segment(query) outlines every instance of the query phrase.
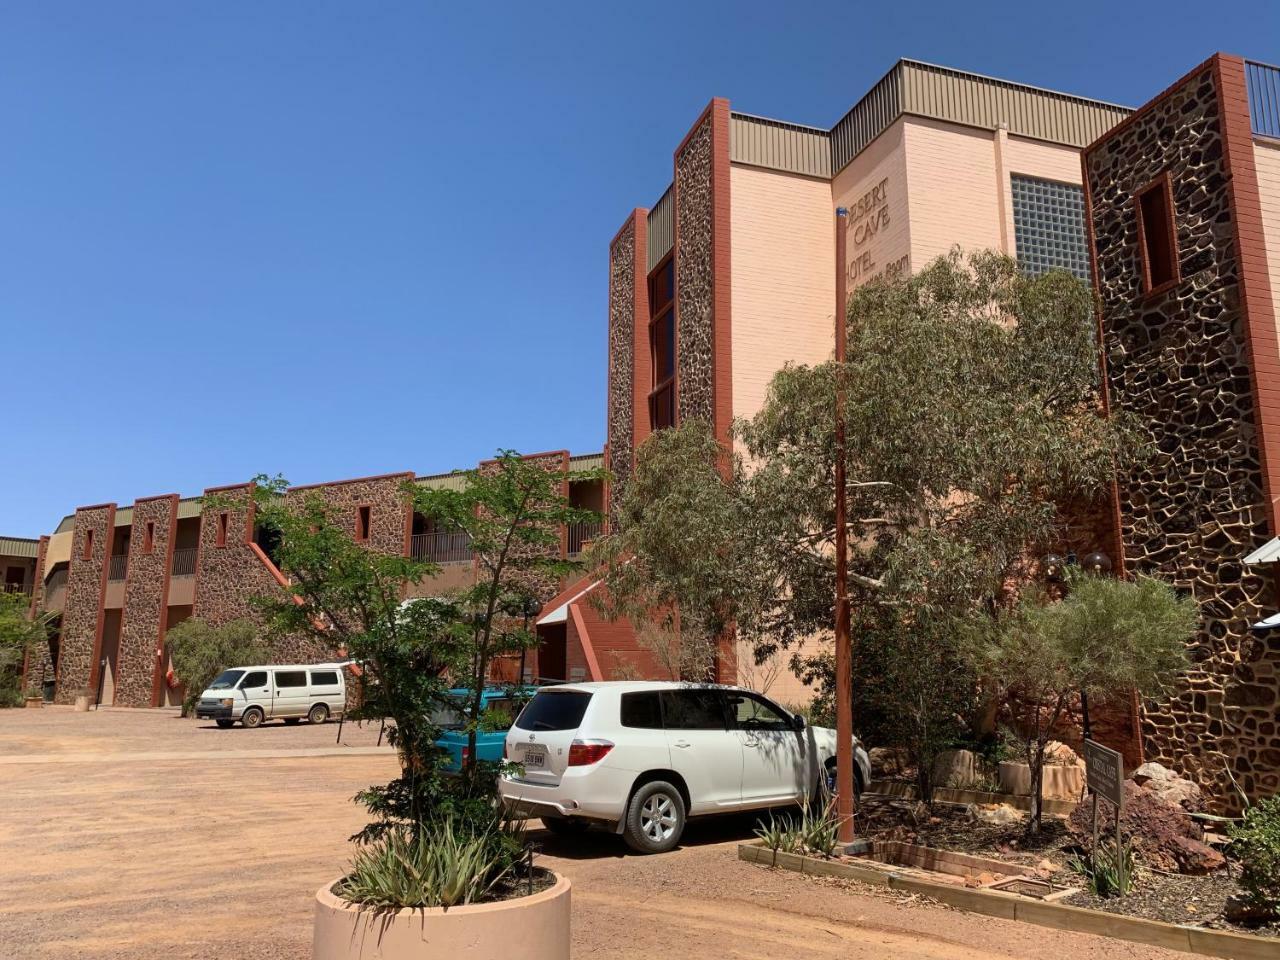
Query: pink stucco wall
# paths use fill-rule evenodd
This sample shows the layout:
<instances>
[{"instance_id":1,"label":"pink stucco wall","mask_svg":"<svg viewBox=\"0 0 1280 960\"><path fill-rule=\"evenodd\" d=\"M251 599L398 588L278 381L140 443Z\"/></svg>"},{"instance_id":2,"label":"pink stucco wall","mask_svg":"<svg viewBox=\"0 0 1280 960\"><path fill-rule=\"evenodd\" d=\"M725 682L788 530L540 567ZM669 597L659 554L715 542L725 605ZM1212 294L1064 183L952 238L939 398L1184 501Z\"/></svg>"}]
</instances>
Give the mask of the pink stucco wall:
<instances>
[{"instance_id":1,"label":"pink stucco wall","mask_svg":"<svg viewBox=\"0 0 1280 960\"><path fill-rule=\"evenodd\" d=\"M868 146L834 178L831 184L828 217L835 207L843 206L849 209L846 264L850 291L887 269L910 269L914 262L908 259L911 252L909 204L914 208L914 198L910 198L904 136L905 120L900 119ZM834 299L834 287L829 295Z\"/></svg>"},{"instance_id":2,"label":"pink stucco wall","mask_svg":"<svg viewBox=\"0 0 1280 960\"><path fill-rule=\"evenodd\" d=\"M733 417L749 418L761 409L771 377L787 362L817 364L829 359L833 348L834 275L834 231L830 189L827 181L738 165L731 168L731 258Z\"/></svg>"}]
</instances>

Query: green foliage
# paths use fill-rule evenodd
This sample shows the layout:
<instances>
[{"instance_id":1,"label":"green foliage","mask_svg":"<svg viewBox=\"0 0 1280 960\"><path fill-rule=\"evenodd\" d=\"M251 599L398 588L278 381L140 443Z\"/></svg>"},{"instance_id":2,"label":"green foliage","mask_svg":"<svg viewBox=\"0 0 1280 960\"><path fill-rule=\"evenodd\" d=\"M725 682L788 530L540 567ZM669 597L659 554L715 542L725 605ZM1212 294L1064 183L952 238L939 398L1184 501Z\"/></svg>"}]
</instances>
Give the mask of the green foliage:
<instances>
[{"instance_id":1,"label":"green foliage","mask_svg":"<svg viewBox=\"0 0 1280 960\"><path fill-rule=\"evenodd\" d=\"M1242 823L1231 827L1229 852L1242 864L1241 885L1258 908L1270 914L1280 913L1280 797L1270 797L1247 809Z\"/></svg>"},{"instance_id":2,"label":"green foliage","mask_svg":"<svg viewBox=\"0 0 1280 960\"><path fill-rule=\"evenodd\" d=\"M224 670L232 667L262 663L269 659L269 648L263 641L260 628L251 621L242 619L214 626L201 619L191 618L176 625L166 632L166 641L170 645L173 670L185 687L182 715L188 715L203 691Z\"/></svg>"},{"instance_id":3,"label":"green foliage","mask_svg":"<svg viewBox=\"0 0 1280 960\"><path fill-rule=\"evenodd\" d=\"M754 835L760 839L766 847L776 853L780 851L789 853L796 852L799 836L790 817L775 819L774 813L770 811L767 822L759 820L753 831Z\"/></svg>"},{"instance_id":4,"label":"green foliage","mask_svg":"<svg viewBox=\"0 0 1280 960\"><path fill-rule=\"evenodd\" d=\"M1126 838L1118 847L1115 841L1099 842L1097 849L1070 857L1067 862L1068 868L1083 878L1090 892L1099 897L1123 896L1132 891L1134 882L1135 860L1131 841Z\"/></svg>"},{"instance_id":5,"label":"green foliage","mask_svg":"<svg viewBox=\"0 0 1280 960\"><path fill-rule=\"evenodd\" d=\"M340 885L340 895L353 902L390 908L413 907L448 907L480 901L513 873L525 843L519 831L491 823L475 833L466 819L449 816L439 819L428 834L397 825L356 849L349 872Z\"/></svg>"},{"instance_id":6,"label":"green foliage","mask_svg":"<svg viewBox=\"0 0 1280 960\"><path fill-rule=\"evenodd\" d=\"M371 846L361 863L371 869L404 861L427 868L431 845L484 839L483 854L464 844L453 853L492 881L500 877L512 855L509 832L503 831L495 794L499 764L477 762L474 736L487 722L480 705L493 659L532 646L537 640L527 624L540 596L545 597L575 565L560 559L560 525L592 520L596 514L572 507L564 495L565 473L506 450L482 469L465 473L456 489L431 489L405 484L404 502L441 529L469 538L480 574L475 585L455 592L404 600L439 570L435 565L373 550L351 539L349 515L314 493L288 497L283 479L261 480L255 494L260 526L270 530L275 560L290 583L284 592L256 599L272 639L305 637L359 662L359 701L349 718L389 721L387 736L400 756L401 774L388 783L369 787L356 796L373 817L355 839ZM438 746L441 708L458 706L447 692L457 686L473 692L462 710L471 748L459 777L440 772L448 753ZM598 478L597 472L569 473L569 481ZM495 837L508 846L490 858Z\"/></svg>"},{"instance_id":7,"label":"green foliage","mask_svg":"<svg viewBox=\"0 0 1280 960\"><path fill-rule=\"evenodd\" d=\"M48 641L51 616L45 615L29 618L31 599L23 593L0 593L0 706L16 706L22 703L21 681L23 668L29 653L40 644Z\"/></svg>"},{"instance_id":8,"label":"green foliage","mask_svg":"<svg viewBox=\"0 0 1280 960\"><path fill-rule=\"evenodd\" d=\"M1157 580L1143 576L1134 581L1080 574L1071 578L1066 598L1053 603L1040 591L1028 590L1015 607L998 619L975 619L966 624L965 639L967 661L988 686L1007 693L1014 731L1031 771L1034 803L1028 829L1039 829L1044 753L1054 731L1082 690L1096 703L1134 691L1151 695L1187 664L1186 643L1196 628L1198 612L1195 602Z\"/></svg>"},{"instance_id":9,"label":"green foliage","mask_svg":"<svg viewBox=\"0 0 1280 960\"><path fill-rule=\"evenodd\" d=\"M805 804L798 819L788 815L778 819L770 811L768 822L758 820L753 832L770 850L829 858L833 856L838 844L839 821L834 812L834 800L830 798L825 804L813 803Z\"/></svg>"}]
</instances>

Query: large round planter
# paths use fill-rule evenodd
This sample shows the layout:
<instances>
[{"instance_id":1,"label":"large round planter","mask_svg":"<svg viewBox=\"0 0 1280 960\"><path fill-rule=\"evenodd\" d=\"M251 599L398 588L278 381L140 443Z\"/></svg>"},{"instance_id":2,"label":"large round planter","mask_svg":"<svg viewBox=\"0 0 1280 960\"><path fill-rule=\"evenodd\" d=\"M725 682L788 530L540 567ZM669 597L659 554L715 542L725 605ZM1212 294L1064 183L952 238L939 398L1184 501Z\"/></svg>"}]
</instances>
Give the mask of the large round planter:
<instances>
[{"instance_id":1,"label":"large round planter","mask_svg":"<svg viewBox=\"0 0 1280 960\"><path fill-rule=\"evenodd\" d=\"M413 960L466 957L489 960L567 960L570 952L570 921L571 881L557 874L554 886L531 896L491 903L440 908L380 909L349 903L331 892L336 880L317 891L313 939L313 960Z\"/></svg>"},{"instance_id":2,"label":"large round planter","mask_svg":"<svg viewBox=\"0 0 1280 960\"><path fill-rule=\"evenodd\" d=\"M1062 766L1044 765L1043 770L1042 794L1044 799L1079 800L1084 788L1084 765ZM1031 792L1031 777L1028 763L1001 761L998 766L998 776L1001 792L1019 796L1029 796Z\"/></svg>"}]
</instances>

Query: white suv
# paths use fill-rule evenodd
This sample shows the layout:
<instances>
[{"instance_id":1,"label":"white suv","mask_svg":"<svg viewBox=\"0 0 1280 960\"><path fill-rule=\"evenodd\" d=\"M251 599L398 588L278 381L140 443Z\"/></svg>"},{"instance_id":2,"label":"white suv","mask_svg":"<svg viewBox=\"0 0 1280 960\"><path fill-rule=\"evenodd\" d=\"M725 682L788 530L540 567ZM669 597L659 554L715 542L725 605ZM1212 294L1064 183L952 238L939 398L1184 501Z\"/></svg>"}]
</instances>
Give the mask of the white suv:
<instances>
[{"instance_id":1,"label":"white suv","mask_svg":"<svg viewBox=\"0 0 1280 960\"><path fill-rule=\"evenodd\" d=\"M596 823L621 833L632 848L649 854L669 850L678 843L687 817L788 804L812 799L833 782L837 735L829 728L810 727L760 694L734 687L643 681L574 683L544 688L527 704L506 737L504 755L519 768L501 777L499 791L508 809L520 816L538 817L553 832L567 832ZM855 781L859 792L870 780L869 759L855 738Z\"/></svg>"}]
</instances>

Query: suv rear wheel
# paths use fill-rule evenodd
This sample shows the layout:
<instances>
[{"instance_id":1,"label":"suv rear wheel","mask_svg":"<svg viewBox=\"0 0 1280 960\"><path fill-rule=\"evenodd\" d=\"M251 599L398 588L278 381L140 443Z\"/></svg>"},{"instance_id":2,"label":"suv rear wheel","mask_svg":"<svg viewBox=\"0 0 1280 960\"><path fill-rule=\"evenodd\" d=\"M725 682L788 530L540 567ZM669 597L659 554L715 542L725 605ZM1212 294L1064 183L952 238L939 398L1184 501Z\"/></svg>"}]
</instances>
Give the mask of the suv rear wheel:
<instances>
[{"instance_id":1,"label":"suv rear wheel","mask_svg":"<svg viewBox=\"0 0 1280 960\"><path fill-rule=\"evenodd\" d=\"M653 781L643 785L635 791L628 806L624 829L624 838L629 847L636 852L649 854L669 851L677 845L685 827L686 816L685 805L680 791L671 783L664 781Z\"/></svg>"}]
</instances>

